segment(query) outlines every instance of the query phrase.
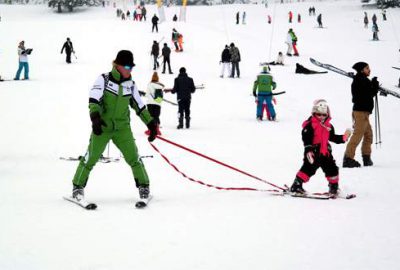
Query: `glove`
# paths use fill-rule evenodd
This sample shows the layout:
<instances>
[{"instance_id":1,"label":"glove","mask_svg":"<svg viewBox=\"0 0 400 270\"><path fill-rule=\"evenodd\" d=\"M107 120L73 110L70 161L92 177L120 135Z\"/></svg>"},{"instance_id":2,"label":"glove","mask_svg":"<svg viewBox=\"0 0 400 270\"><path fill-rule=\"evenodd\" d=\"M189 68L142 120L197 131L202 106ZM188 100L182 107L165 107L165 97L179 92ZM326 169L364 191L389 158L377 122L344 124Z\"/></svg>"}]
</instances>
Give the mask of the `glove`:
<instances>
[{"instance_id":1,"label":"glove","mask_svg":"<svg viewBox=\"0 0 400 270\"><path fill-rule=\"evenodd\" d=\"M306 157L309 163L312 164L314 163L314 153L311 151L310 151L306 153Z\"/></svg>"},{"instance_id":2,"label":"glove","mask_svg":"<svg viewBox=\"0 0 400 270\"><path fill-rule=\"evenodd\" d=\"M347 128L344 133L343 138L344 141L347 141L348 139L352 134L352 129L348 128Z\"/></svg>"},{"instance_id":3,"label":"glove","mask_svg":"<svg viewBox=\"0 0 400 270\"><path fill-rule=\"evenodd\" d=\"M152 121L147 124L147 127L150 132L148 137L148 141L150 142L154 141L157 135L157 125L153 119Z\"/></svg>"},{"instance_id":4,"label":"glove","mask_svg":"<svg viewBox=\"0 0 400 270\"><path fill-rule=\"evenodd\" d=\"M95 112L90 115L90 118L92 122L92 130L95 135L100 135L103 133L102 126L107 126L105 122L101 119L100 114L99 112Z\"/></svg>"},{"instance_id":5,"label":"glove","mask_svg":"<svg viewBox=\"0 0 400 270\"><path fill-rule=\"evenodd\" d=\"M379 84L380 86L378 79L377 81L377 77L373 77L371 81L372 85L372 88L377 90L378 88L379 90Z\"/></svg>"}]
</instances>

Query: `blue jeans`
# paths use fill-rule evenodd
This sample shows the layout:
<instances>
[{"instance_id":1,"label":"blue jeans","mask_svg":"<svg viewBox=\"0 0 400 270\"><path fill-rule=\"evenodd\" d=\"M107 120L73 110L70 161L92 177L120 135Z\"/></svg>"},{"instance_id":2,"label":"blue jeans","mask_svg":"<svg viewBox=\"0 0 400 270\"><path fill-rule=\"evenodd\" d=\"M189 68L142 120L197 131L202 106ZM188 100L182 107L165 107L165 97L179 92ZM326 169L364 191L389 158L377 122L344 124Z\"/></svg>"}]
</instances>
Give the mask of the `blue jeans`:
<instances>
[{"instance_id":1,"label":"blue jeans","mask_svg":"<svg viewBox=\"0 0 400 270\"><path fill-rule=\"evenodd\" d=\"M20 76L20 74L22 71L23 68L24 70L24 79L29 79L29 66L28 62L19 62L19 67L15 77L15 79L19 80Z\"/></svg>"},{"instance_id":2,"label":"blue jeans","mask_svg":"<svg viewBox=\"0 0 400 270\"><path fill-rule=\"evenodd\" d=\"M275 118L276 114L274 107L272 103L272 95L258 95L257 113L257 117L261 117L262 113L262 106L265 100L269 113L270 112L271 118Z\"/></svg>"}]
</instances>

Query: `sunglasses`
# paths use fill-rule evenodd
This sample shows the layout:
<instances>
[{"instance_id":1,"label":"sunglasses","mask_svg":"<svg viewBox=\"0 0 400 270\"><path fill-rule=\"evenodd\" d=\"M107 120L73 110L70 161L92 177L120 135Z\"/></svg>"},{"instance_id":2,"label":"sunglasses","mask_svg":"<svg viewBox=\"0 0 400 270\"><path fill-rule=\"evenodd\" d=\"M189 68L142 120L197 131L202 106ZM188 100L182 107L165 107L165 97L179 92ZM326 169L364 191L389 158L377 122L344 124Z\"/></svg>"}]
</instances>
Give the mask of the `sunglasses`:
<instances>
[{"instance_id":1,"label":"sunglasses","mask_svg":"<svg viewBox=\"0 0 400 270\"><path fill-rule=\"evenodd\" d=\"M316 116L321 117L327 117L327 114L319 113L315 113Z\"/></svg>"},{"instance_id":2,"label":"sunglasses","mask_svg":"<svg viewBox=\"0 0 400 270\"><path fill-rule=\"evenodd\" d=\"M127 70L131 71L133 68L133 66L126 65L122 67L126 70Z\"/></svg>"}]
</instances>

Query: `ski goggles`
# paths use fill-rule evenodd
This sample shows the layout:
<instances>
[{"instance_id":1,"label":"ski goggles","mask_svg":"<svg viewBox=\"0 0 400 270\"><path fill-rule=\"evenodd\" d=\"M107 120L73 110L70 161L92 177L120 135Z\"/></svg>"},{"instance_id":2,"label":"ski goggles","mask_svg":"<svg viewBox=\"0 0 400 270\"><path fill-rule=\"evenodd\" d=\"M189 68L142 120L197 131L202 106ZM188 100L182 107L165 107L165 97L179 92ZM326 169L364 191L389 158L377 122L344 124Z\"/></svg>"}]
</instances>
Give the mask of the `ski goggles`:
<instances>
[{"instance_id":1,"label":"ski goggles","mask_svg":"<svg viewBox=\"0 0 400 270\"><path fill-rule=\"evenodd\" d=\"M132 66L127 65L123 66L125 70L131 71L133 68L133 66Z\"/></svg>"}]
</instances>

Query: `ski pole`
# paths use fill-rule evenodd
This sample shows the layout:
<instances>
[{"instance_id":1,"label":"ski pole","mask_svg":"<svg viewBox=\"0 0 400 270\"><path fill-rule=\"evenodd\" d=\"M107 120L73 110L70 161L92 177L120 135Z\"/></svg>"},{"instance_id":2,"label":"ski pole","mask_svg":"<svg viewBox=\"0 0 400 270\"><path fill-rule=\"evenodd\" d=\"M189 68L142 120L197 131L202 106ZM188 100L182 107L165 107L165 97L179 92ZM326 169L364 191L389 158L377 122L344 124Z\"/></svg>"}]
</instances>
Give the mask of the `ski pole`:
<instances>
[{"instance_id":1,"label":"ski pole","mask_svg":"<svg viewBox=\"0 0 400 270\"><path fill-rule=\"evenodd\" d=\"M226 167L230 169L238 172L257 180L270 185L283 191L286 191L287 189L281 187L267 181L251 174L239 169L210 157L188 148L184 146L169 140L157 135L156 137L161 140L165 142L187 151L194 154L214 162L218 164Z\"/></svg>"}]
</instances>

